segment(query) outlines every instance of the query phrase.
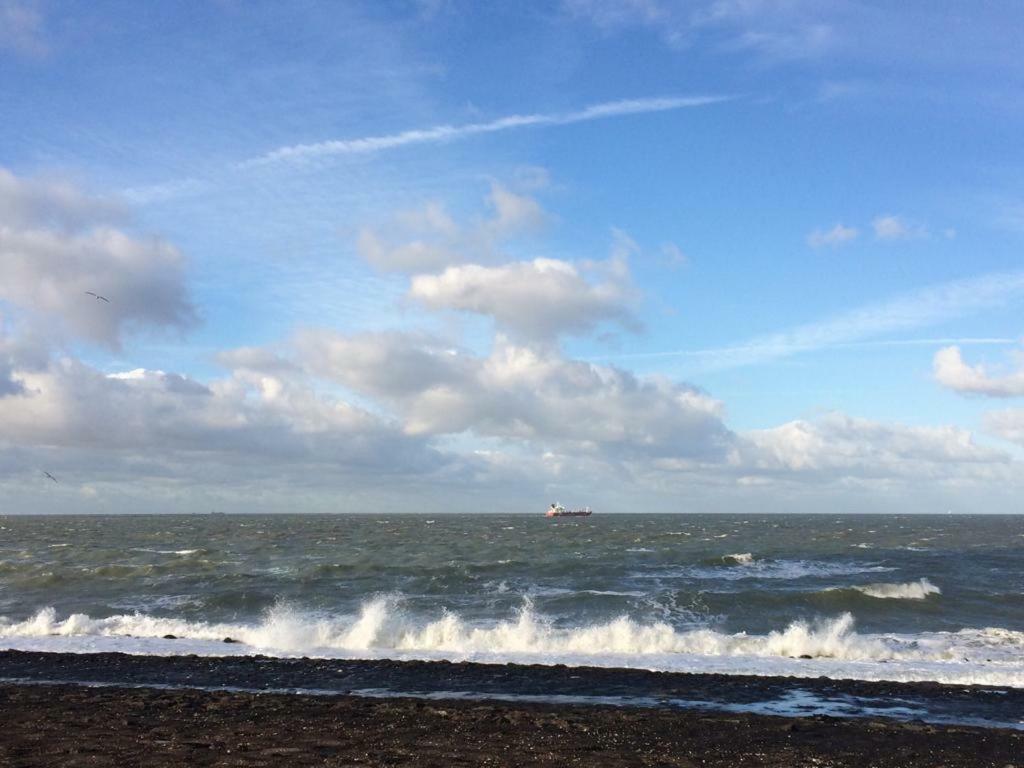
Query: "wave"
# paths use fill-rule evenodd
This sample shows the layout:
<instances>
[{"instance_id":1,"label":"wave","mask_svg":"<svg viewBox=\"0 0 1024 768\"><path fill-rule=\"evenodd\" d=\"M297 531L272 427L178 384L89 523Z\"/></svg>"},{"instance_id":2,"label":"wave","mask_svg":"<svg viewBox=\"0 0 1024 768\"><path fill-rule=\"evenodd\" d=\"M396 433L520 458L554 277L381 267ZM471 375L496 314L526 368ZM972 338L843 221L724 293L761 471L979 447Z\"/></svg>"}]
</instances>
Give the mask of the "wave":
<instances>
[{"instance_id":1,"label":"wave","mask_svg":"<svg viewBox=\"0 0 1024 768\"><path fill-rule=\"evenodd\" d=\"M874 598L885 599L909 599L922 600L927 598L931 595L941 595L941 589L926 578L922 578L918 581L903 583L881 583L852 587L857 591Z\"/></svg>"},{"instance_id":2,"label":"wave","mask_svg":"<svg viewBox=\"0 0 1024 768\"><path fill-rule=\"evenodd\" d=\"M755 558L748 552L707 559L702 566L681 566L671 569L661 569L633 574L637 578L687 578L734 581L744 579L794 580L805 578L830 578L868 573L879 573L892 572L894 568L873 563L855 562L832 562L812 560L770 559Z\"/></svg>"},{"instance_id":3,"label":"wave","mask_svg":"<svg viewBox=\"0 0 1024 768\"><path fill-rule=\"evenodd\" d=\"M754 559L752 553L740 553L736 554L732 554L724 555L722 559L727 562L740 565L750 565L754 563Z\"/></svg>"},{"instance_id":4,"label":"wave","mask_svg":"<svg viewBox=\"0 0 1024 768\"><path fill-rule=\"evenodd\" d=\"M817 621L797 621L767 634L727 633L710 628L680 629L660 621L644 623L625 615L606 622L570 628L536 612L529 600L509 619L485 623L468 621L451 611L429 619L403 611L401 596L385 594L366 601L355 615L312 614L281 602L253 623L209 623L135 613L96 618L77 613L61 619L51 607L19 623L0 618L0 638L10 647L52 648L54 639L121 639L118 649L130 652L189 653L255 653L372 658L433 658L647 667L657 669L730 671L751 674L825 674L872 679L920 679L1024 686L1024 633L997 628L907 635L858 633L851 613ZM179 644L166 642L157 650L137 650L142 640L157 641L172 634ZM223 646L220 641L228 636L245 646ZM112 649L94 641L88 649ZM824 667L805 666L814 662L832 664ZM180 641L207 642L202 647Z\"/></svg>"}]
</instances>

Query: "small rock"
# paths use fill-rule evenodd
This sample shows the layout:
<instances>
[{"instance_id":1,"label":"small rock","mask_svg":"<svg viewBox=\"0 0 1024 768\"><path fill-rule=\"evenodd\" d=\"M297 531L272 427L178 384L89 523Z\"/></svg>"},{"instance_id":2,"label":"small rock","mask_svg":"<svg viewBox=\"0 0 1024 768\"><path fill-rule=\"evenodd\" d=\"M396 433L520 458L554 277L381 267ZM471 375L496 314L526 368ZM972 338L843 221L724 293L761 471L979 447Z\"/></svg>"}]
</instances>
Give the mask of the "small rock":
<instances>
[{"instance_id":1,"label":"small rock","mask_svg":"<svg viewBox=\"0 0 1024 768\"><path fill-rule=\"evenodd\" d=\"M167 634L163 636L163 639L173 640L178 638L175 635L171 634Z\"/></svg>"},{"instance_id":2,"label":"small rock","mask_svg":"<svg viewBox=\"0 0 1024 768\"><path fill-rule=\"evenodd\" d=\"M222 642L224 643L233 644L241 642L230 637L225 637Z\"/></svg>"},{"instance_id":3,"label":"small rock","mask_svg":"<svg viewBox=\"0 0 1024 768\"><path fill-rule=\"evenodd\" d=\"M813 659L813 656L812 656L808 654L802 654L798 657L801 659Z\"/></svg>"}]
</instances>

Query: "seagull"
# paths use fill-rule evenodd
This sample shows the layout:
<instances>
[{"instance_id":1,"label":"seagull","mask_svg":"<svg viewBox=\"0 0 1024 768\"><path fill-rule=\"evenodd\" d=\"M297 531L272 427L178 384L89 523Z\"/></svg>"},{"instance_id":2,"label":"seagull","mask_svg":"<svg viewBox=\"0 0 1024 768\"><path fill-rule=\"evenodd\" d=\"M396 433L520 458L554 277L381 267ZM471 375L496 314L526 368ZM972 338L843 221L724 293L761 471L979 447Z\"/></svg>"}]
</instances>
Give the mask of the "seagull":
<instances>
[{"instance_id":1,"label":"seagull","mask_svg":"<svg viewBox=\"0 0 1024 768\"><path fill-rule=\"evenodd\" d=\"M109 299L101 295L99 295L91 291L84 292L88 295L93 296L96 300L100 300L107 303L110 303Z\"/></svg>"},{"instance_id":2,"label":"seagull","mask_svg":"<svg viewBox=\"0 0 1024 768\"><path fill-rule=\"evenodd\" d=\"M47 471L43 471L44 475L55 483L58 483L58 481L52 474Z\"/></svg>"}]
</instances>

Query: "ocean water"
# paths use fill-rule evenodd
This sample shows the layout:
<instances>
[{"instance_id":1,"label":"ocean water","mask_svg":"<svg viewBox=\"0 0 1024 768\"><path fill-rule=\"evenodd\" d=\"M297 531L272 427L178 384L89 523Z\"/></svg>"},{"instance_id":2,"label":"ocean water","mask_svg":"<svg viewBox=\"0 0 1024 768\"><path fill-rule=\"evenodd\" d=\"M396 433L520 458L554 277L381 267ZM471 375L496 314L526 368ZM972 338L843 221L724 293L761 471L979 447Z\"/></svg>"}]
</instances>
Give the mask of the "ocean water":
<instances>
[{"instance_id":1,"label":"ocean water","mask_svg":"<svg viewBox=\"0 0 1024 768\"><path fill-rule=\"evenodd\" d=\"M1024 687L1024 516L851 516L597 515L551 520L540 515L492 516L349 515L28 517L0 515L0 648L86 652L113 650L139 654L247 654L351 658L437 659L628 667L662 670L889 680L924 680Z\"/></svg>"}]
</instances>

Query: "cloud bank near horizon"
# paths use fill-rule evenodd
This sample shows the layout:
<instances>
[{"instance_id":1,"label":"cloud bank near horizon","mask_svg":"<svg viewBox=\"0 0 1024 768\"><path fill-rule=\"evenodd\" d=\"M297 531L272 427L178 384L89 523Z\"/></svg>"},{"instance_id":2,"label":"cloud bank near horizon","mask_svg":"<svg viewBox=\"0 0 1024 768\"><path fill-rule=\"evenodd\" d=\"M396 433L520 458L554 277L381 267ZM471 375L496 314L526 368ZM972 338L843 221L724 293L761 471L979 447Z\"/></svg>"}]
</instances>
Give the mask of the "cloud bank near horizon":
<instances>
[{"instance_id":1,"label":"cloud bank near horizon","mask_svg":"<svg viewBox=\"0 0 1024 768\"><path fill-rule=\"evenodd\" d=\"M491 187L490 218L477 219L479 229L440 214L418 223L451 238L446 257L404 261L409 295L433 313L468 311L494 322L490 351L473 351L431 333L383 328L368 332L299 328L278 344L221 350L222 375L203 380L163 370L132 369L104 372L78 355L75 344L129 345L137 332L186 329L195 317L182 255L172 244L112 227L121 210L64 184L48 185L6 174L0 177L10 205L4 222L2 307L13 322L0 326L0 473L9 492L31 500L33 483L44 466L59 474L61 503L100 504L103 499L160 497L173 507L212 497L285 504L297 495L313 505L369 503L367 499L504 493L515 499L545 497L559 487L631 495L668 505L682 491L740 498L803 489L910 493L924 483L962 491L998 482L1008 489L1021 485L1021 464L1007 451L979 443L967 429L886 423L834 413L743 433L728 427L726 404L693 384L570 358L558 343L565 335L591 335L603 324L629 325L634 291L629 254L620 231L608 260L509 259L501 254L502 238L543 220L541 205L524 193L511 198ZM896 328L914 327L1024 291L1024 276L1002 275L942 286L841 317L822 328L769 338L762 345L773 354ZM112 295L108 306L81 291L87 278ZM1006 416L1000 433L1013 442L1017 422ZM150 298L144 304L118 303L133 290ZM388 248L407 248L399 237Z\"/></svg>"}]
</instances>

